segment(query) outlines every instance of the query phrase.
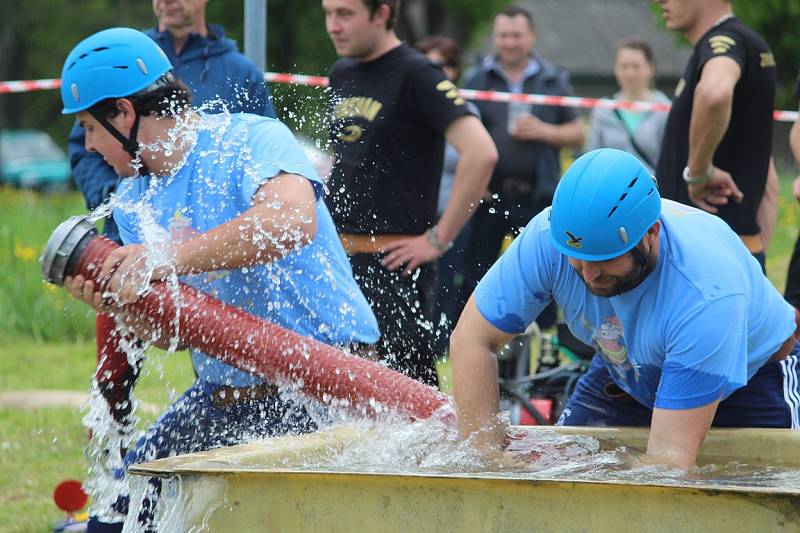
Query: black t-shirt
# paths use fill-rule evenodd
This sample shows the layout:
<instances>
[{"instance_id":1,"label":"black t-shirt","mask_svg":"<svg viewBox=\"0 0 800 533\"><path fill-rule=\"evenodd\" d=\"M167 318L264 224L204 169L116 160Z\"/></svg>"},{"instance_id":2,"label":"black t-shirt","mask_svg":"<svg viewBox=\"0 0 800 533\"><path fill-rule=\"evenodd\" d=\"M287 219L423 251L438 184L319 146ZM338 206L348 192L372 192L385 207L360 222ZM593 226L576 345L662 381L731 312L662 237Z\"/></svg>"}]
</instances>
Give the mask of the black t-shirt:
<instances>
[{"instance_id":1,"label":"black t-shirt","mask_svg":"<svg viewBox=\"0 0 800 533\"><path fill-rule=\"evenodd\" d=\"M714 165L730 173L744 195L743 202L720 206L718 214L740 235L754 235L759 233L756 215L764 191L772 145L773 110L776 85L775 62L768 46L762 38L735 18L730 18L710 30L698 41L681 80L678 84L666 127L656 172L662 196L691 205L686 184L682 178L682 172L688 161L689 131L695 89L705 63L713 57L722 56L733 58L741 68L741 77L735 86L730 123L713 157Z\"/></svg>"},{"instance_id":2,"label":"black t-shirt","mask_svg":"<svg viewBox=\"0 0 800 533\"><path fill-rule=\"evenodd\" d=\"M432 64L425 56L403 43L379 58L367 63L345 58L337 62L330 73L331 100L330 105L330 137L334 144L336 158L329 183L329 205L338 230L343 233L368 234L420 234L435 223L437 200L443 161L445 131L454 120L471 113L454 84L447 80L440 68Z\"/></svg>"}]
</instances>

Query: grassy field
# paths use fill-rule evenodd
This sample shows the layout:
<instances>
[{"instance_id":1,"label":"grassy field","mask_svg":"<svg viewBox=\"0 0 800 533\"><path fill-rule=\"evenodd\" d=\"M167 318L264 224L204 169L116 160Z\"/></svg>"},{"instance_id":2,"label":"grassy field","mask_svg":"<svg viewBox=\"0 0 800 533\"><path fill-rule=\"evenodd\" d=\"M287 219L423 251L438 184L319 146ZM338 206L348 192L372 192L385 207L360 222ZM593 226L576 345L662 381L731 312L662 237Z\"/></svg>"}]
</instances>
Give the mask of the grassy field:
<instances>
[{"instance_id":1,"label":"grassy field","mask_svg":"<svg viewBox=\"0 0 800 533\"><path fill-rule=\"evenodd\" d=\"M85 306L69 299L62 290L42 283L37 259L52 230L69 215L84 213L83 202L77 193L45 197L34 193L0 188L0 391L36 389L87 391L94 364L94 316ZM68 478L82 479L85 467L83 449L86 443L86 433L80 422L81 415L77 409L59 408L24 411L0 408L0 532L50 532L50 524L61 517L51 500L52 491L58 481ZM190 384L192 376L187 354L166 355L154 351L145 367L144 375L137 389L137 397L162 407ZM768 272L772 281L782 292L789 257L798 231L799 210L791 195L789 177L783 180L778 228L768 255ZM139 425L144 426L151 419L143 419Z\"/></svg>"}]
</instances>

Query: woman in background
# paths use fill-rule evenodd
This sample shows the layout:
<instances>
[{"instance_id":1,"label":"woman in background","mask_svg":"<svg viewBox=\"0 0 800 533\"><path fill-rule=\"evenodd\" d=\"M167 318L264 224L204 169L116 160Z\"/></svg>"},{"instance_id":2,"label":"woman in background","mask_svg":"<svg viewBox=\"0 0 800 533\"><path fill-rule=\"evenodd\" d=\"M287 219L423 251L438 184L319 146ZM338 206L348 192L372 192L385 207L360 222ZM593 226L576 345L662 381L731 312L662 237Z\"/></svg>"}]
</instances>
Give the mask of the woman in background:
<instances>
[{"instance_id":1,"label":"woman in background","mask_svg":"<svg viewBox=\"0 0 800 533\"><path fill-rule=\"evenodd\" d=\"M662 137L667 118L667 113L654 111L635 111L623 109L614 109L594 108L591 114L589 134L586 147L587 151L602 148L615 148L626 151L640 159L653 173L658 159ZM669 98L661 92L652 88L652 83L655 73L655 65L652 49L644 40L636 38L625 38L618 44L614 69L614 74L620 89L612 98L622 101L640 101L658 103L670 103Z\"/></svg>"}]
</instances>

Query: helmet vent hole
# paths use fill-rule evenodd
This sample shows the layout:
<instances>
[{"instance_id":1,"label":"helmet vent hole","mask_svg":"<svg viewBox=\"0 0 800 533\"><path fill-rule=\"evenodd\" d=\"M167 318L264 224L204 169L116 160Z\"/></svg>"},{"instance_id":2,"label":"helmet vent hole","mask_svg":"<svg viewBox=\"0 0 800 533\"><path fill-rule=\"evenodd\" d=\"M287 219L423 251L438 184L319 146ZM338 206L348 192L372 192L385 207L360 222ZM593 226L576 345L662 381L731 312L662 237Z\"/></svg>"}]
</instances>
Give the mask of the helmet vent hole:
<instances>
[{"instance_id":1,"label":"helmet vent hole","mask_svg":"<svg viewBox=\"0 0 800 533\"><path fill-rule=\"evenodd\" d=\"M76 62L72 62L67 68L67 70L71 70L76 64Z\"/></svg>"},{"instance_id":2,"label":"helmet vent hole","mask_svg":"<svg viewBox=\"0 0 800 533\"><path fill-rule=\"evenodd\" d=\"M618 200L619 202L623 201L626 197L628 193L626 192L620 196Z\"/></svg>"},{"instance_id":3,"label":"helmet vent hole","mask_svg":"<svg viewBox=\"0 0 800 533\"><path fill-rule=\"evenodd\" d=\"M652 195L655 189L653 188L651 188L648 193L647 196L648 196Z\"/></svg>"},{"instance_id":4,"label":"helmet vent hole","mask_svg":"<svg viewBox=\"0 0 800 533\"><path fill-rule=\"evenodd\" d=\"M94 52L98 52L110 49L107 47L99 47L92 50Z\"/></svg>"},{"instance_id":5,"label":"helmet vent hole","mask_svg":"<svg viewBox=\"0 0 800 533\"><path fill-rule=\"evenodd\" d=\"M628 186L629 189L633 187L637 181L638 180L638 176L632 180Z\"/></svg>"},{"instance_id":6,"label":"helmet vent hole","mask_svg":"<svg viewBox=\"0 0 800 533\"><path fill-rule=\"evenodd\" d=\"M129 68L128 67L127 65L120 65L118 66L113 66L112 68L116 69L120 69L124 70Z\"/></svg>"},{"instance_id":7,"label":"helmet vent hole","mask_svg":"<svg viewBox=\"0 0 800 533\"><path fill-rule=\"evenodd\" d=\"M610 218L617 209L618 206L614 206L609 213L607 217L608 218Z\"/></svg>"}]
</instances>

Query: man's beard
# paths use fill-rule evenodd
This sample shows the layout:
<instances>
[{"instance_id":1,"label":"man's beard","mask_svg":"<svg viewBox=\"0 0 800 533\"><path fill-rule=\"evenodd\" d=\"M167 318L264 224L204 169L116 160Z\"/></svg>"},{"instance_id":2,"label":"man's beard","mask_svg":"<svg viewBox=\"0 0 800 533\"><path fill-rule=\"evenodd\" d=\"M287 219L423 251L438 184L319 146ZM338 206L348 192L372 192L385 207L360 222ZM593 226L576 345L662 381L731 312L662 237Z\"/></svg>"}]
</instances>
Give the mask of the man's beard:
<instances>
[{"instance_id":1,"label":"man's beard","mask_svg":"<svg viewBox=\"0 0 800 533\"><path fill-rule=\"evenodd\" d=\"M655 262L649 255L643 269L636 262L629 272L620 276L611 276L605 275L600 278L602 280L614 280L614 283L603 287L593 287L586 282L580 271L576 271L586 286L590 293L597 296L604 297L610 297L617 296L633 289L639 285L655 267Z\"/></svg>"}]
</instances>

